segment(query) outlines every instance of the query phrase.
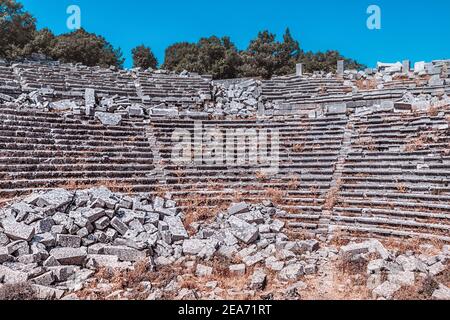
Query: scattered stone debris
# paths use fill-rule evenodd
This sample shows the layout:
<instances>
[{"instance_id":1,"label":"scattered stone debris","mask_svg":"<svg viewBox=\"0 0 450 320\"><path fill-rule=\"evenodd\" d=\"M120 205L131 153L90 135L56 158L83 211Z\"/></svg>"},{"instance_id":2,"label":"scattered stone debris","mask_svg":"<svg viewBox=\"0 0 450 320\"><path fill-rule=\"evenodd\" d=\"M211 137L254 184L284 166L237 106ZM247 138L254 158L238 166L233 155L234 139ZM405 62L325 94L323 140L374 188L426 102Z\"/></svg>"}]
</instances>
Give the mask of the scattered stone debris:
<instances>
[{"instance_id":1,"label":"scattered stone debris","mask_svg":"<svg viewBox=\"0 0 450 320\"><path fill-rule=\"evenodd\" d=\"M262 85L261 81L250 79L245 79L241 80L217 81L213 81L213 94L215 102L215 109L207 110L217 115L232 115L245 117L246 116L254 115L257 113L258 109L262 107Z\"/></svg>"},{"instance_id":2,"label":"scattered stone debris","mask_svg":"<svg viewBox=\"0 0 450 320\"><path fill-rule=\"evenodd\" d=\"M245 203L234 203L212 221L199 223L196 233L190 236L183 224L183 213L172 200L158 197L151 198L143 195L132 197L112 192L105 188L94 188L81 191L70 191L59 189L31 195L2 209L0 216L0 292L5 285L28 285L39 298L52 299L78 299L81 292L92 291L92 283L96 283L95 292L101 291L108 292L108 299L126 299L125 292L112 293L112 286L96 280L96 272L106 269L115 272L137 272L138 264L144 263L155 276L164 268L182 266L186 271L178 276L176 281L163 287L154 286L151 282L139 284L145 287L146 297L157 299L160 294L177 291L188 276L205 280L206 292L194 291L178 292L177 298L217 298L243 295L247 297L256 298L259 292L286 298L299 298L309 286L303 281L322 275L330 263L337 262L350 267L354 264L366 266L365 274L367 285L374 299L393 299L402 288L414 286L418 279L432 277L437 279L448 271L449 255L448 248L444 247L441 253L433 256L412 253L400 254L386 249L380 241L374 239L350 244L334 249L315 240L291 240L283 231L284 223L277 218L287 214L268 202L257 205ZM244 291L239 293L219 288L218 276L225 273L232 279L244 279ZM430 293L430 299L449 299L448 283L441 283ZM290 284L296 284L292 289L266 293L267 288L285 287ZM216 260L229 262L226 266Z\"/></svg>"}]
</instances>

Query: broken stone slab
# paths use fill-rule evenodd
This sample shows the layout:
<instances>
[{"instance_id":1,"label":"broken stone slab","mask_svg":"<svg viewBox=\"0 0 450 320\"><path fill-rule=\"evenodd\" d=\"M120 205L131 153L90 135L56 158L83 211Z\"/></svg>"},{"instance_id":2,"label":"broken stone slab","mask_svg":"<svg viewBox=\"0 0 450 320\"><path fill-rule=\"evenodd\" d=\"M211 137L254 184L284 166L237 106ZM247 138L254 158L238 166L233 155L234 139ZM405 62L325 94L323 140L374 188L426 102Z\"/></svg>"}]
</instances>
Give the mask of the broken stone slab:
<instances>
[{"instance_id":1,"label":"broken stone slab","mask_svg":"<svg viewBox=\"0 0 450 320\"><path fill-rule=\"evenodd\" d=\"M47 217L38 221L37 222L35 226L35 233L38 234L42 234L50 232L52 227L56 224L55 223L51 217Z\"/></svg>"},{"instance_id":2,"label":"broken stone slab","mask_svg":"<svg viewBox=\"0 0 450 320\"><path fill-rule=\"evenodd\" d=\"M228 210L228 214L231 215L239 214L249 212L250 210L250 209L247 203L243 202L235 204L234 204L229 207Z\"/></svg>"},{"instance_id":3,"label":"broken stone slab","mask_svg":"<svg viewBox=\"0 0 450 320\"><path fill-rule=\"evenodd\" d=\"M335 104L327 105L326 108L328 114L345 114L347 111L347 104L345 103L341 103L339 104Z\"/></svg>"},{"instance_id":4,"label":"broken stone slab","mask_svg":"<svg viewBox=\"0 0 450 320\"><path fill-rule=\"evenodd\" d=\"M58 300L62 298L65 292L66 291L46 286L35 284L32 287L36 293L38 299L41 300L51 300L56 299Z\"/></svg>"},{"instance_id":5,"label":"broken stone slab","mask_svg":"<svg viewBox=\"0 0 450 320\"><path fill-rule=\"evenodd\" d=\"M263 224L265 221L264 217L260 211L254 210L256 211L250 211L248 212L235 214L235 217L245 221L248 223L252 224L253 223L259 224Z\"/></svg>"},{"instance_id":6,"label":"broken stone slab","mask_svg":"<svg viewBox=\"0 0 450 320\"><path fill-rule=\"evenodd\" d=\"M68 205L72 201L73 197L72 193L64 189L56 189L30 198L29 203L37 206L42 208L50 206L56 209L56 210L60 210L64 211L64 206Z\"/></svg>"},{"instance_id":7,"label":"broken stone slab","mask_svg":"<svg viewBox=\"0 0 450 320\"><path fill-rule=\"evenodd\" d=\"M0 264L4 264L2 263L7 262L14 260L14 258L10 253L7 247L0 247Z\"/></svg>"},{"instance_id":8,"label":"broken stone slab","mask_svg":"<svg viewBox=\"0 0 450 320\"><path fill-rule=\"evenodd\" d=\"M378 274L386 268L386 264L385 260L381 259L377 259L375 260L369 261L367 268L367 272L369 275L374 274Z\"/></svg>"},{"instance_id":9,"label":"broken stone slab","mask_svg":"<svg viewBox=\"0 0 450 320\"><path fill-rule=\"evenodd\" d=\"M259 236L259 232L257 228L250 224L240 219L233 216L231 216L228 220L229 223L231 227L230 231L237 239L245 243L246 244L250 244L257 240Z\"/></svg>"},{"instance_id":10,"label":"broken stone slab","mask_svg":"<svg viewBox=\"0 0 450 320\"><path fill-rule=\"evenodd\" d=\"M294 251L300 252L301 253L310 252L314 252L320 249L320 245L318 241L313 239L308 239L310 240L305 240L296 242L296 247L295 245Z\"/></svg>"},{"instance_id":11,"label":"broken stone slab","mask_svg":"<svg viewBox=\"0 0 450 320\"><path fill-rule=\"evenodd\" d=\"M431 86L442 86L444 83L443 79L441 79L440 74L436 74L438 75L432 75L428 82L428 85Z\"/></svg>"},{"instance_id":12,"label":"broken stone slab","mask_svg":"<svg viewBox=\"0 0 450 320\"><path fill-rule=\"evenodd\" d=\"M246 265L244 264L237 264L233 265L230 265L229 268L230 274L234 276L241 276L245 275L246 271Z\"/></svg>"},{"instance_id":13,"label":"broken stone slab","mask_svg":"<svg viewBox=\"0 0 450 320\"><path fill-rule=\"evenodd\" d=\"M151 115L159 116L176 117L179 115L179 111L178 108L153 108L148 110Z\"/></svg>"},{"instance_id":14,"label":"broken stone slab","mask_svg":"<svg viewBox=\"0 0 450 320\"><path fill-rule=\"evenodd\" d=\"M35 241L42 244L47 248L55 246L56 242L56 240L52 233L47 232L47 233L40 234L34 235L36 236L32 239Z\"/></svg>"},{"instance_id":15,"label":"broken stone slab","mask_svg":"<svg viewBox=\"0 0 450 320\"><path fill-rule=\"evenodd\" d=\"M89 223L93 223L101 218L106 214L104 209L100 208L93 208L95 209L91 209L83 213L83 217L86 218Z\"/></svg>"},{"instance_id":16,"label":"broken stone slab","mask_svg":"<svg viewBox=\"0 0 450 320\"><path fill-rule=\"evenodd\" d=\"M2 282L6 284L17 284L26 282L28 279L28 274L25 272L14 270L5 266L1 265L0 266L0 283Z\"/></svg>"},{"instance_id":17,"label":"broken stone slab","mask_svg":"<svg viewBox=\"0 0 450 320\"><path fill-rule=\"evenodd\" d=\"M104 254L109 255L113 255L117 256L120 261L138 262L146 258L146 252L125 246L105 246L103 250Z\"/></svg>"},{"instance_id":18,"label":"broken stone slab","mask_svg":"<svg viewBox=\"0 0 450 320\"><path fill-rule=\"evenodd\" d=\"M415 276L414 272L408 271L405 271L401 272L396 272L388 274L388 281L395 284L402 286L410 286L414 285L415 281Z\"/></svg>"},{"instance_id":19,"label":"broken stone slab","mask_svg":"<svg viewBox=\"0 0 450 320\"><path fill-rule=\"evenodd\" d=\"M143 107L137 104L133 104L127 108L127 113L128 111L129 116L144 116L144 111Z\"/></svg>"},{"instance_id":20,"label":"broken stone slab","mask_svg":"<svg viewBox=\"0 0 450 320\"><path fill-rule=\"evenodd\" d=\"M35 234L35 228L31 226L29 226L23 223L19 223L14 221L10 219L5 219L0 223L2 224L4 229L4 233L12 240L20 240L31 241Z\"/></svg>"},{"instance_id":21,"label":"broken stone slab","mask_svg":"<svg viewBox=\"0 0 450 320\"><path fill-rule=\"evenodd\" d=\"M94 222L94 225L97 230L105 230L110 224L110 219L107 217L103 217Z\"/></svg>"},{"instance_id":22,"label":"broken stone slab","mask_svg":"<svg viewBox=\"0 0 450 320\"><path fill-rule=\"evenodd\" d=\"M283 221L279 220L275 220L268 226L270 227L270 231L277 233L282 231L285 225L285 223Z\"/></svg>"},{"instance_id":23,"label":"broken stone slab","mask_svg":"<svg viewBox=\"0 0 450 320\"><path fill-rule=\"evenodd\" d=\"M249 267L254 265L265 260L263 259L265 258L261 252L259 252L253 255L249 255L245 256L242 260L245 264L245 265Z\"/></svg>"},{"instance_id":24,"label":"broken stone slab","mask_svg":"<svg viewBox=\"0 0 450 320\"><path fill-rule=\"evenodd\" d=\"M60 264L53 256L49 256L43 263L43 266L46 267L53 267L60 266Z\"/></svg>"},{"instance_id":25,"label":"broken stone slab","mask_svg":"<svg viewBox=\"0 0 450 320\"><path fill-rule=\"evenodd\" d=\"M116 114L104 112L95 112L95 116L103 125L108 126L115 126L120 125L121 121L122 121L122 117L120 114Z\"/></svg>"},{"instance_id":26,"label":"broken stone slab","mask_svg":"<svg viewBox=\"0 0 450 320\"><path fill-rule=\"evenodd\" d=\"M390 254L378 240L370 240L360 243L355 243L351 244L341 247L340 256L345 260L351 260L353 256L360 254L371 253L378 253L382 259L387 260L390 256Z\"/></svg>"},{"instance_id":27,"label":"broken stone slab","mask_svg":"<svg viewBox=\"0 0 450 320\"><path fill-rule=\"evenodd\" d=\"M380 297L384 298L388 300L392 299L392 298L397 291L401 289L401 286L395 283L393 283L389 281L386 281L380 285L373 290L373 295L376 297Z\"/></svg>"},{"instance_id":28,"label":"broken stone slab","mask_svg":"<svg viewBox=\"0 0 450 320\"><path fill-rule=\"evenodd\" d=\"M64 266L58 266L48 267L49 270L52 271L53 275L55 278L57 282L64 282L71 278L75 275L75 273L80 271L80 267L75 266L71 265L68 265Z\"/></svg>"},{"instance_id":29,"label":"broken stone slab","mask_svg":"<svg viewBox=\"0 0 450 320\"><path fill-rule=\"evenodd\" d=\"M25 255L29 254L30 252L30 247L27 241L22 240L18 240L16 241L10 242L6 247L9 253L16 256Z\"/></svg>"},{"instance_id":30,"label":"broken stone slab","mask_svg":"<svg viewBox=\"0 0 450 320\"><path fill-rule=\"evenodd\" d=\"M50 255L54 257L61 265L78 265L82 266L84 264L87 253L85 248L55 248L50 251Z\"/></svg>"},{"instance_id":31,"label":"broken stone slab","mask_svg":"<svg viewBox=\"0 0 450 320\"><path fill-rule=\"evenodd\" d=\"M8 95L1 93L0 94L0 100L7 101L5 102L10 102L14 101L14 98Z\"/></svg>"},{"instance_id":32,"label":"broken stone slab","mask_svg":"<svg viewBox=\"0 0 450 320\"><path fill-rule=\"evenodd\" d=\"M72 235L58 234L56 238L57 245L61 247L78 248L81 246L81 237Z\"/></svg>"},{"instance_id":33,"label":"broken stone slab","mask_svg":"<svg viewBox=\"0 0 450 320\"><path fill-rule=\"evenodd\" d=\"M52 285L55 281L54 275L53 275L52 271L49 271L39 276L32 279L31 278L31 282L35 284L44 286L48 286Z\"/></svg>"},{"instance_id":34,"label":"broken stone slab","mask_svg":"<svg viewBox=\"0 0 450 320\"><path fill-rule=\"evenodd\" d=\"M267 274L261 269L255 269L254 273L253 273L251 278L250 289L257 290L264 290L266 286L267 280Z\"/></svg>"},{"instance_id":35,"label":"broken stone slab","mask_svg":"<svg viewBox=\"0 0 450 320\"><path fill-rule=\"evenodd\" d=\"M74 101L66 99L66 100L57 101L55 102L51 102L49 105L49 109L52 110L59 112L75 110L77 108L77 104Z\"/></svg>"},{"instance_id":36,"label":"broken stone slab","mask_svg":"<svg viewBox=\"0 0 450 320\"><path fill-rule=\"evenodd\" d=\"M172 239L174 242L182 240L189 238L189 236L186 230L180 217L166 216L164 218L164 222L166 222L168 226L168 231L171 233Z\"/></svg>"},{"instance_id":37,"label":"broken stone slab","mask_svg":"<svg viewBox=\"0 0 450 320\"><path fill-rule=\"evenodd\" d=\"M120 218L115 217L111 220L110 224L113 228L123 236L124 235L129 231L128 226L119 219Z\"/></svg>"},{"instance_id":38,"label":"broken stone slab","mask_svg":"<svg viewBox=\"0 0 450 320\"><path fill-rule=\"evenodd\" d=\"M197 255L200 257L211 258L217 250L219 243L217 240L207 239L188 239L183 241L182 250L183 254L188 255Z\"/></svg>"},{"instance_id":39,"label":"broken stone slab","mask_svg":"<svg viewBox=\"0 0 450 320\"><path fill-rule=\"evenodd\" d=\"M213 269L212 267L207 266L200 264L198 264L196 268L195 274L199 277L208 277L212 275Z\"/></svg>"},{"instance_id":40,"label":"broken stone slab","mask_svg":"<svg viewBox=\"0 0 450 320\"><path fill-rule=\"evenodd\" d=\"M12 204L10 208L13 214L15 214L15 218L17 222L22 222L27 219L30 214L35 214L36 210L31 207L30 205L25 202L20 202L18 203Z\"/></svg>"},{"instance_id":41,"label":"broken stone slab","mask_svg":"<svg viewBox=\"0 0 450 320\"><path fill-rule=\"evenodd\" d=\"M450 300L450 289L444 285L442 284L440 284L438 289L437 289L433 292L432 297L435 300Z\"/></svg>"},{"instance_id":42,"label":"broken stone slab","mask_svg":"<svg viewBox=\"0 0 450 320\"><path fill-rule=\"evenodd\" d=\"M304 267L303 265L298 263L294 263L285 267L279 272L278 277L281 281L294 281L296 280L304 274Z\"/></svg>"},{"instance_id":43,"label":"broken stone slab","mask_svg":"<svg viewBox=\"0 0 450 320\"><path fill-rule=\"evenodd\" d=\"M447 267L443 263L439 262L437 262L428 268L428 271L431 276L436 276L440 274L445 271Z\"/></svg>"},{"instance_id":44,"label":"broken stone slab","mask_svg":"<svg viewBox=\"0 0 450 320\"><path fill-rule=\"evenodd\" d=\"M86 113L85 111L86 116L90 116L95 107L96 103L96 99L95 90L91 88L87 88L86 87L84 96L85 102L85 107Z\"/></svg>"},{"instance_id":45,"label":"broken stone slab","mask_svg":"<svg viewBox=\"0 0 450 320\"><path fill-rule=\"evenodd\" d=\"M119 260L118 256L114 255L103 255L89 254L87 257L87 262L86 266L87 268L96 269L102 267L110 268L115 269L127 269L131 267L131 263L129 262L119 262Z\"/></svg>"}]
</instances>

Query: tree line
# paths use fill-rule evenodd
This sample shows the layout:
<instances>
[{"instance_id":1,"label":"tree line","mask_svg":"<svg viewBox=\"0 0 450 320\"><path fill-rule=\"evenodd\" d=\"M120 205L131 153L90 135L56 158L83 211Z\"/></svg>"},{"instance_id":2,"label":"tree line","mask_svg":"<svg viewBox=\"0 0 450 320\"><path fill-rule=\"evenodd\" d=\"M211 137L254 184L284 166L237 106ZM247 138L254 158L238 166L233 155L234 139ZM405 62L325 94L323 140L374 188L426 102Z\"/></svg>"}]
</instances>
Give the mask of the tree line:
<instances>
[{"instance_id":1,"label":"tree line","mask_svg":"<svg viewBox=\"0 0 450 320\"><path fill-rule=\"evenodd\" d=\"M343 59L346 63L346 67L352 69L361 69L365 66L352 59L343 57L338 51L315 52L303 52L298 41L293 38L288 28L283 36L283 41L277 41L276 35L268 31L260 31L256 38L251 40L246 50L239 50L228 36L220 38L215 36L200 39L197 43L182 42L174 44L167 48L161 68L178 72L185 70L198 73L211 75L216 79L222 79L242 77L258 77L267 78L295 73L295 64L303 63L305 72L312 72L318 70L333 73L336 69L337 61ZM37 30L35 18L24 10L23 6L15 0L0 0L0 59L15 60L28 57L35 53L43 54L50 58L68 63L81 63L88 66L100 66L104 67L115 66L122 69L125 60L121 48L116 48L103 37L82 29L60 35L55 35L48 29ZM133 67L150 68L156 69L159 64L150 47L144 45L140 45L132 49Z\"/></svg>"}]
</instances>

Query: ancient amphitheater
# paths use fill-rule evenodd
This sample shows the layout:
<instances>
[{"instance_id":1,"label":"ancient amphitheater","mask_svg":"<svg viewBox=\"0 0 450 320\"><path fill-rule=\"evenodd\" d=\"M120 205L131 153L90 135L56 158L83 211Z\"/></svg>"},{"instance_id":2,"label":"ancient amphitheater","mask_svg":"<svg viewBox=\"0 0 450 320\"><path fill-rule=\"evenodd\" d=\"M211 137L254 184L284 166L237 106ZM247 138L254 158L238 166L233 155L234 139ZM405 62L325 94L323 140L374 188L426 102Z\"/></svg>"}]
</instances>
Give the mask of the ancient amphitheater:
<instances>
[{"instance_id":1,"label":"ancient amphitheater","mask_svg":"<svg viewBox=\"0 0 450 320\"><path fill-rule=\"evenodd\" d=\"M25 229L19 236L5 222L0 232L0 283L7 278L36 279L34 283L42 289L63 281L46 269L32 276L12 265L42 264L33 248L37 233L53 235L57 244L47 245L44 267L58 268L62 265L86 265L86 260L99 266L106 262L89 254L117 255L120 261L139 261L123 252L128 245L115 239L121 226L113 223L119 197L132 204L121 207L137 211L135 201L153 207L143 212L156 211L158 200L160 220L152 223L160 233L152 246L157 267L175 263L178 245L186 262L186 256L198 255L216 229L221 229L224 220L240 215L238 221L227 221L231 226L240 230L233 235L249 248L271 248L276 256L281 250L287 256L275 259L254 250L243 255L243 263L235 262L227 272L251 278L246 297L261 298L257 292L264 289L265 296L285 298L294 291L304 298L313 298L328 290L316 283L316 294L297 282L301 275L319 274L321 281L327 281L328 273L322 270L321 259L353 253L351 262L376 248L385 263L403 265L402 276L420 273L441 277L432 293L435 298L449 298L448 260L450 236L450 94L449 60L427 63L379 64L378 68L360 72L343 69L340 62L337 74L303 74L300 64L296 74L267 80L245 79L213 81L210 77L186 72L175 74L161 70L119 70L44 61L0 62L0 193L5 221L13 217L13 227ZM245 135L253 130L277 132L279 136L278 171L274 174L265 174L265 163L253 165L236 163L210 163L203 161L173 162L174 131L194 133L199 123L203 127ZM89 206L76 200L81 190L89 189L90 208L115 209L110 215L90 213L96 234L92 240L80 225L63 231L54 227L62 224L55 217L47 231L43 224L42 208L52 207L44 213L69 212L68 206ZM210 276L205 288L194 292L192 286L181 286L183 295L173 298L233 298L242 295L220 287L220 281L211 277L213 266L190 263L195 277ZM409 241L425 250L435 248L438 252L427 257L422 269L408 269L398 258L397 246L386 250L382 244ZM407 280L391 275L373 287L374 297L391 298ZM278 279L297 283L295 288L280 293L275 287L264 288L272 275L254 268L263 261L269 269L279 271ZM92 286L76 296L72 286L68 297L124 298L123 293L105 292ZM91 251L91 246L115 240L122 250ZM279 260L290 261L292 252L314 258L300 265ZM111 206L105 199L98 205L98 191L101 186L111 189L105 198L117 200ZM88 248L87 254L71 254L49 251L67 248ZM157 299L164 296L166 288L146 292L146 297ZM200 254L204 260L225 247L214 242L212 252ZM52 288L53 297L62 297L70 286ZM184 225L161 217L176 206L171 215L183 220ZM202 225L217 216L222 219L211 228ZM405 252L403 257L419 259L419 252ZM169 255L161 252L164 240L172 251ZM276 205L276 219L265 215ZM284 247L279 244L295 243L298 249ZM254 228L262 223L252 234L241 234ZM17 253L25 241L25 254ZM369 269L373 271L373 260L368 259ZM138 224L147 226L147 216ZM350 297L336 293L332 298ZM109 240L100 240L105 233Z\"/></svg>"}]
</instances>

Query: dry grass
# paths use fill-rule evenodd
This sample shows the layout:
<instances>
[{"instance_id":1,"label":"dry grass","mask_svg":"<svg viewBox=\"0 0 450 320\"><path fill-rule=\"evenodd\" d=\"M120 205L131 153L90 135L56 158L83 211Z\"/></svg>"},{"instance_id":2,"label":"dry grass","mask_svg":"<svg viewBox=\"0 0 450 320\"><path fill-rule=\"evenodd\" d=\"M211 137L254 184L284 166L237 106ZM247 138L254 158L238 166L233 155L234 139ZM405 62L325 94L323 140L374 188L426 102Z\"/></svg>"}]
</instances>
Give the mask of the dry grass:
<instances>
[{"instance_id":1,"label":"dry grass","mask_svg":"<svg viewBox=\"0 0 450 320\"><path fill-rule=\"evenodd\" d=\"M286 197L286 192L279 189L273 188L268 188L270 189L266 189L265 194L266 199L268 199L272 201L272 203L277 204L277 205L283 203Z\"/></svg>"},{"instance_id":2,"label":"dry grass","mask_svg":"<svg viewBox=\"0 0 450 320\"><path fill-rule=\"evenodd\" d=\"M417 282L412 286L408 286L402 287L402 289L398 291L394 294L393 299L398 300L415 300L413 301L422 300L430 300L434 291L439 288L439 283L433 278L428 276L424 279L415 281Z\"/></svg>"},{"instance_id":3,"label":"dry grass","mask_svg":"<svg viewBox=\"0 0 450 320\"><path fill-rule=\"evenodd\" d=\"M289 181L287 187L288 185L288 189L295 190L297 190L300 186L300 177L297 175L293 176L292 176Z\"/></svg>"},{"instance_id":4,"label":"dry grass","mask_svg":"<svg viewBox=\"0 0 450 320\"><path fill-rule=\"evenodd\" d=\"M402 183L398 183L396 186L397 191L400 193L405 193L409 190L408 189L406 185Z\"/></svg>"},{"instance_id":5,"label":"dry grass","mask_svg":"<svg viewBox=\"0 0 450 320\"><path fill-rule=\"evenodd\" d=\"M361 79L356 81L356 85L358 89L363 90L372 90L377 89L377 82L375 79L367 80Z\"/></svg>"},{"instance_id":6,"label":"dry grass","mask_svg":"<svg viewBox=\"0 0 450 320\"><path fill-rule=\"evenodd\" d=\"M415 138L410 139L406 144L405 151L408 152L412 152L424 149L427 143L431 142L432 138L430 137L430 133L424 133L419 136Z\"/></svg>"},{"instance_id":7,"label":"dry grass","mask_svg":"<svg viewBox=\"0 0 450 320\"><path fill-rule=\"evenodd\" d=\"M267 181L267 175L264 171L260 170L258 171L257 171L255 175L257 180L261 182L265 181L266 179Z\"/></svg>"},{"instance_id":8,"label":"dry grass","mask_svg":"<svg viewBox=\"0 0 450 320\"><path fill-rule=\"evenodd\" d=\"M305 144L301 143L303 144L296 144L292 147L292 151L298 153L303 152L305 149Z\"/></svg>"},{"instance_id":9,"label":"dry grass","mask_svg":"<svg viewBox=\"0 0 450 320\"><path fill-rule=\"evenodd\" d=\"M95 183L83 183L76 180L70 180L63 184L59 187L69 190L80 190L92 188L97 187L105 187L114 192L128 193L126 194L132 193L133 187L129 184L120 183L115 180L101 180Z\"/></svg>"},{"instance_id":10,"label":"dry grass","mask_svg":"<svg viewBox=\"0 0 450 320\"><path fill-rule=\"evenodd\" d=\"M340 188L342 184L342 180L338 180L336 184L336 186L332 187L327 193L325 198L324 209L328 210L332 210L336 204L338 200L339 192Z\"/></svg>"},{"instance_id":11,"label":"dry grass","mask_svg":"<svg viewBox=\"0 0 450 320\"><path fill-rule=\"evenodd\" d=\"M376 144L376 141L371 137L360 137L356 142L356 144L362 147L363 147L369 151L374 151L378 150L378 148Z\"/></svg>"},{"instance_id":12,"label":"dry grass","mask_svg":"<svg viewBox=\"0 0 450 320\"><path fill-rule=\"evenodd\" d=\"M427 113L429 117L434 117L438 116L439 112L439 108L435 106L431 106L427 109Z\"/></svg>"}]
</instances>

